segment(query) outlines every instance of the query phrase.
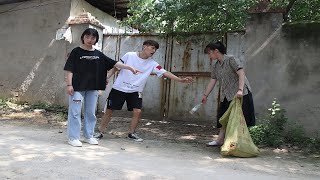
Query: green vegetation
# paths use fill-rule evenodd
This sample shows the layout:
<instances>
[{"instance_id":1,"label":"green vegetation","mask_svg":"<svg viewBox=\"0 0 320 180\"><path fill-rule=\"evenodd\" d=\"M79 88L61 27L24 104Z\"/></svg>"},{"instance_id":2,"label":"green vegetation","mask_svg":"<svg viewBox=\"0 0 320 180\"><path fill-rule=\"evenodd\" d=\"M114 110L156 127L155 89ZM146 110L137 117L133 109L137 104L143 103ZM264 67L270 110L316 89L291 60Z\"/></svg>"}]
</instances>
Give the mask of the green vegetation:
<instances>
[{"instance_id":1,"label":"green vegetation","mask_svg":"<svg viewBox=\"0 0 320 180\"><path fill-rule=\"evenodd\" d=\"M0 98L0 109L4 109L8 107L7 102L6 104L7 100L8 99Z\"/></svg>"},{"instance_id":2,"label":"green vegetation","mask_svg":"<svg viewBox=\"0 0 320 180\"><path fill-rule=\"evenodd\" d=\"M67 114L68 113L68 109L64 106L59 105L55 104L44 103L42 102L38 102L30 105L30 109L34 110L35 109L43 109L47 111L47 112L51 112Z\"/></svg>"},{"instance_id":3,"label":"green vegetation","mask_svg":"<svg viewBox=\"0 0 320 180\"><path fill-rule=\"evenodd\" d=\"M27 102L17 101L11 98L8 99L4 98L0 98L0 110L22 111L32 111L36 109L42 109L46 111L44 112L48 112L52 114L60 117L60 119L62 119L66 120L67 118L68 109L64 106L59 105L55 104L46 103L42 102L38 102L30 104Z\"/></svg>"},{"instance_id":4,"label":"green vegetation","mask_svg":"<svg viewBox=\"0 0 320 180\"><path fill-rule=\"evenodd\" d=\"M129 4L129 8L128 12L132 14L123 24L139 29L140 32L153 33L151 32L164 33L200 32L210 32L217 31L222 32L240 30L244 29L246 20L248 16L247 10L251 7L254 7L260 0L208 0L131 0ZM320 21L320 0L272 0L269 8L279 9L283 9L284 15L284 20L287 22L302 22Z\"/></svg>"},{"instance_id":5,"label":"green vegetation","mask_svg":"<svg viewBox=\"0 0 320 180\"><path fill-rule=\"evenodd\" d=\"M282 145L296 146L306 151L320 151L320 138L313 138L307 137L304 130L302 126L296 123L289 122L285 114L285 110L281 108L279 103L274 100L270 109L268 109L269 113L266 118L263 119L262 123L249 129L252 138L254 142L258 145L262 145L274 147L278 147Z\"/></svg>"},{"instance_id":6,"label":"green vegetation","mask_svg":"<svg viewBox=\"0 0 320 180\"><path fill-rule=\"evenodd\" d=\"M66 120L67 118L68 111L67 107L55 104L44 103L42 102L36 102L38 103L31 104L29 108L31 109L29 110L39 109L43 109L47 112L49 112L61 117L61 118Z\"/></svg>"}]
</instances>

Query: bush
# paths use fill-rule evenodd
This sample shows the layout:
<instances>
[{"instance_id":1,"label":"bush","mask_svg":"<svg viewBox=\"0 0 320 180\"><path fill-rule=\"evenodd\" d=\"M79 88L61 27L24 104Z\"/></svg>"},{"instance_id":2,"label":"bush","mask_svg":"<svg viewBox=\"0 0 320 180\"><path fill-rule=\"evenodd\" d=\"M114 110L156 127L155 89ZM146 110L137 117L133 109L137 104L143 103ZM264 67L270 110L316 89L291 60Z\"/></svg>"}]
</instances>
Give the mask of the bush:
<instances>
[{"instance_id":1,"label":"bush","mask_svg":"<svg viewBox=\"0 0 320 180\"><path fill-rule=\"evenodd\" d=\"M302 126L297 123L291 123L293 122L288 123L288 119L285 115L285 110L281 108L279 102L278 104L275 98L270 109L268 109L269 113L266 118L264 118L261 124L249 128L249 131L253 140L255 144L259 145L263 145L271 147L278 147L285 144L288 144L303 148L307 147L310 150L315 151L319 151L320 147L320 138L311 138L307 137L304 130Z\"/></svg>"},{"instance_id":2,"label":"bush","mask_svg":"<svg viewBox=\"0 0 320 180\"><path fill-rule=\"evenodd\" d=\"M284 133L283 133L287 119L285 116L285 110L280 108L280 104L276 103L276 98L272 103L272 107L267 110L270 112L267 117L264 119L262 124L255 126L249 129L250 135L251 133L252 138L255 143L260 145L275 146L280 146L284 141Z\"/></svg>"},{"instance_id":3,"label":"bush","mask_svg":"<svg viewBox=\"0 0 320 180\"><path fill-rule=\"evenodd\" d=\"M286 135L286 142L296 146L299 146L306 145L307 139L308 139L305 134L305 132L302 126L303 125L299 125L296 123L289 125L287 129L288 129Z\"/></svg>"}]
</instances>

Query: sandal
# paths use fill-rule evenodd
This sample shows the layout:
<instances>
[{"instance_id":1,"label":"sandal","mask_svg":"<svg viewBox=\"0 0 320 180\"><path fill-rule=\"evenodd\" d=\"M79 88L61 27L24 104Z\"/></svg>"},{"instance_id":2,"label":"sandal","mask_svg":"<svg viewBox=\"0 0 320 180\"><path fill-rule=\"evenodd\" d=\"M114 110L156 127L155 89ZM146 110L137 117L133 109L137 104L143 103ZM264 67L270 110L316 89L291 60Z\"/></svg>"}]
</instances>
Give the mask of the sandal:
<instances>
[{"instance_id":1,"label":"sandal","mask_svg":"<svg viewBox=\"0 0 320 180\"><path fill-rule=\"evenodd\" d=\"M206 146L214 146L215 147L223 145L221 144L214 140L215 141L213 141L206 143Z\"/></svg>"}]
</instances>

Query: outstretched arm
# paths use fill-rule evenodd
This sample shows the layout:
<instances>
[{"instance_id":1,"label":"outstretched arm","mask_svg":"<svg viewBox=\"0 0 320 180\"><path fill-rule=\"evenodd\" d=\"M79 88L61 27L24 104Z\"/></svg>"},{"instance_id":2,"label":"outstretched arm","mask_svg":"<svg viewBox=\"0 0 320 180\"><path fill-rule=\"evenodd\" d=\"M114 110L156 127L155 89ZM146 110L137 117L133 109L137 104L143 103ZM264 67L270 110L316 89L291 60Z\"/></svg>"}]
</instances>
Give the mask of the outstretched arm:
<instances>
[{"instance_id":1,"label":"outstretched arm","mask_svg":"<svg viewBox=\"0 0 320 180\"><path fill-rule=\"evenodd\" d=\"M140 72L140 71L128 65L124 64L120 62L118 62L113 66L121 69L126 69L130 70L133 74L136 74Z\"/></svg>"},{"instance_id":2,"label":"outstretched arm","mask_svg":"<svg viewBox=\"0 0 320 180\"><path fill-rule=\"evenodd\" d=\"M193 81L194 80L190 77L188 77L182 78L178 77L170 72L168 71L164 73L163 76L179 82L186 83L192 83Z\"/></svg>"},{"instance_id":3,"label":"outstretched arm","mask_svg":"<svg viewBox=\"0 0 320 180\"><path fill-rule=\"evenodd\" d=\"M113 68L109 71L107 75L107 79L109 79L118 71L120 70L115 67Z\"/></svg>"}]
</instances>

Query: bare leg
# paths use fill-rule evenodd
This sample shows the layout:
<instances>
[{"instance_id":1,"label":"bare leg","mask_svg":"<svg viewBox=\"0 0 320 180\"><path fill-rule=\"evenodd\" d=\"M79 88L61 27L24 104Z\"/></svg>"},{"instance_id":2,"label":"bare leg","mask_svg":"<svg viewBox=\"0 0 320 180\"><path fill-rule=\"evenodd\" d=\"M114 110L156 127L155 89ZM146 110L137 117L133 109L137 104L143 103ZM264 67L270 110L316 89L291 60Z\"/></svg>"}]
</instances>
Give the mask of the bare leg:
<instances>
[{"instance_id":1,"label":"bare leg","mask_svg":"<svg viewBox=\"0 0 320 180\"><path fill-rule=\"evenodd\" d=\"M213 141L207 143L206 145L209 146L220 146L224 144L225 133L225 129L224 128L220 128L219 134L217 140L213 140Z\"/></svg>"},{"instance_id":2,"label":"bare leg","mask_svg":"<svg viewBox=\"0 0 320 180\"><path fill-rule=\"evenodd\" d=\"M219 134L217 140L216 140L218 144L223 144L224 143L225 133L225 129L224 128L220 128Z\"/></svg>"},{"instance_id":3,"label":"bare leg","mask_svg":"<svg viewBox=\"0 0 320 180\"><path fill-rule=\"evenodd\" d=\"M111 119L113 110L109 109L106 109L106 111L103 116L101 122L99 129L100 133L105 133L105 129L106 129Z\"/></svg>"},{"instance_id":4,"label":"bare leg","mask_svg":"<svg viewBox=\"0 0 320 180\"><path fill-rule=\"evenodd\" d=\"M141 109L133 109L133 115L129 130L129 133L134 133L136 129L141 118Z\"/></svg>"}]
</instances>

